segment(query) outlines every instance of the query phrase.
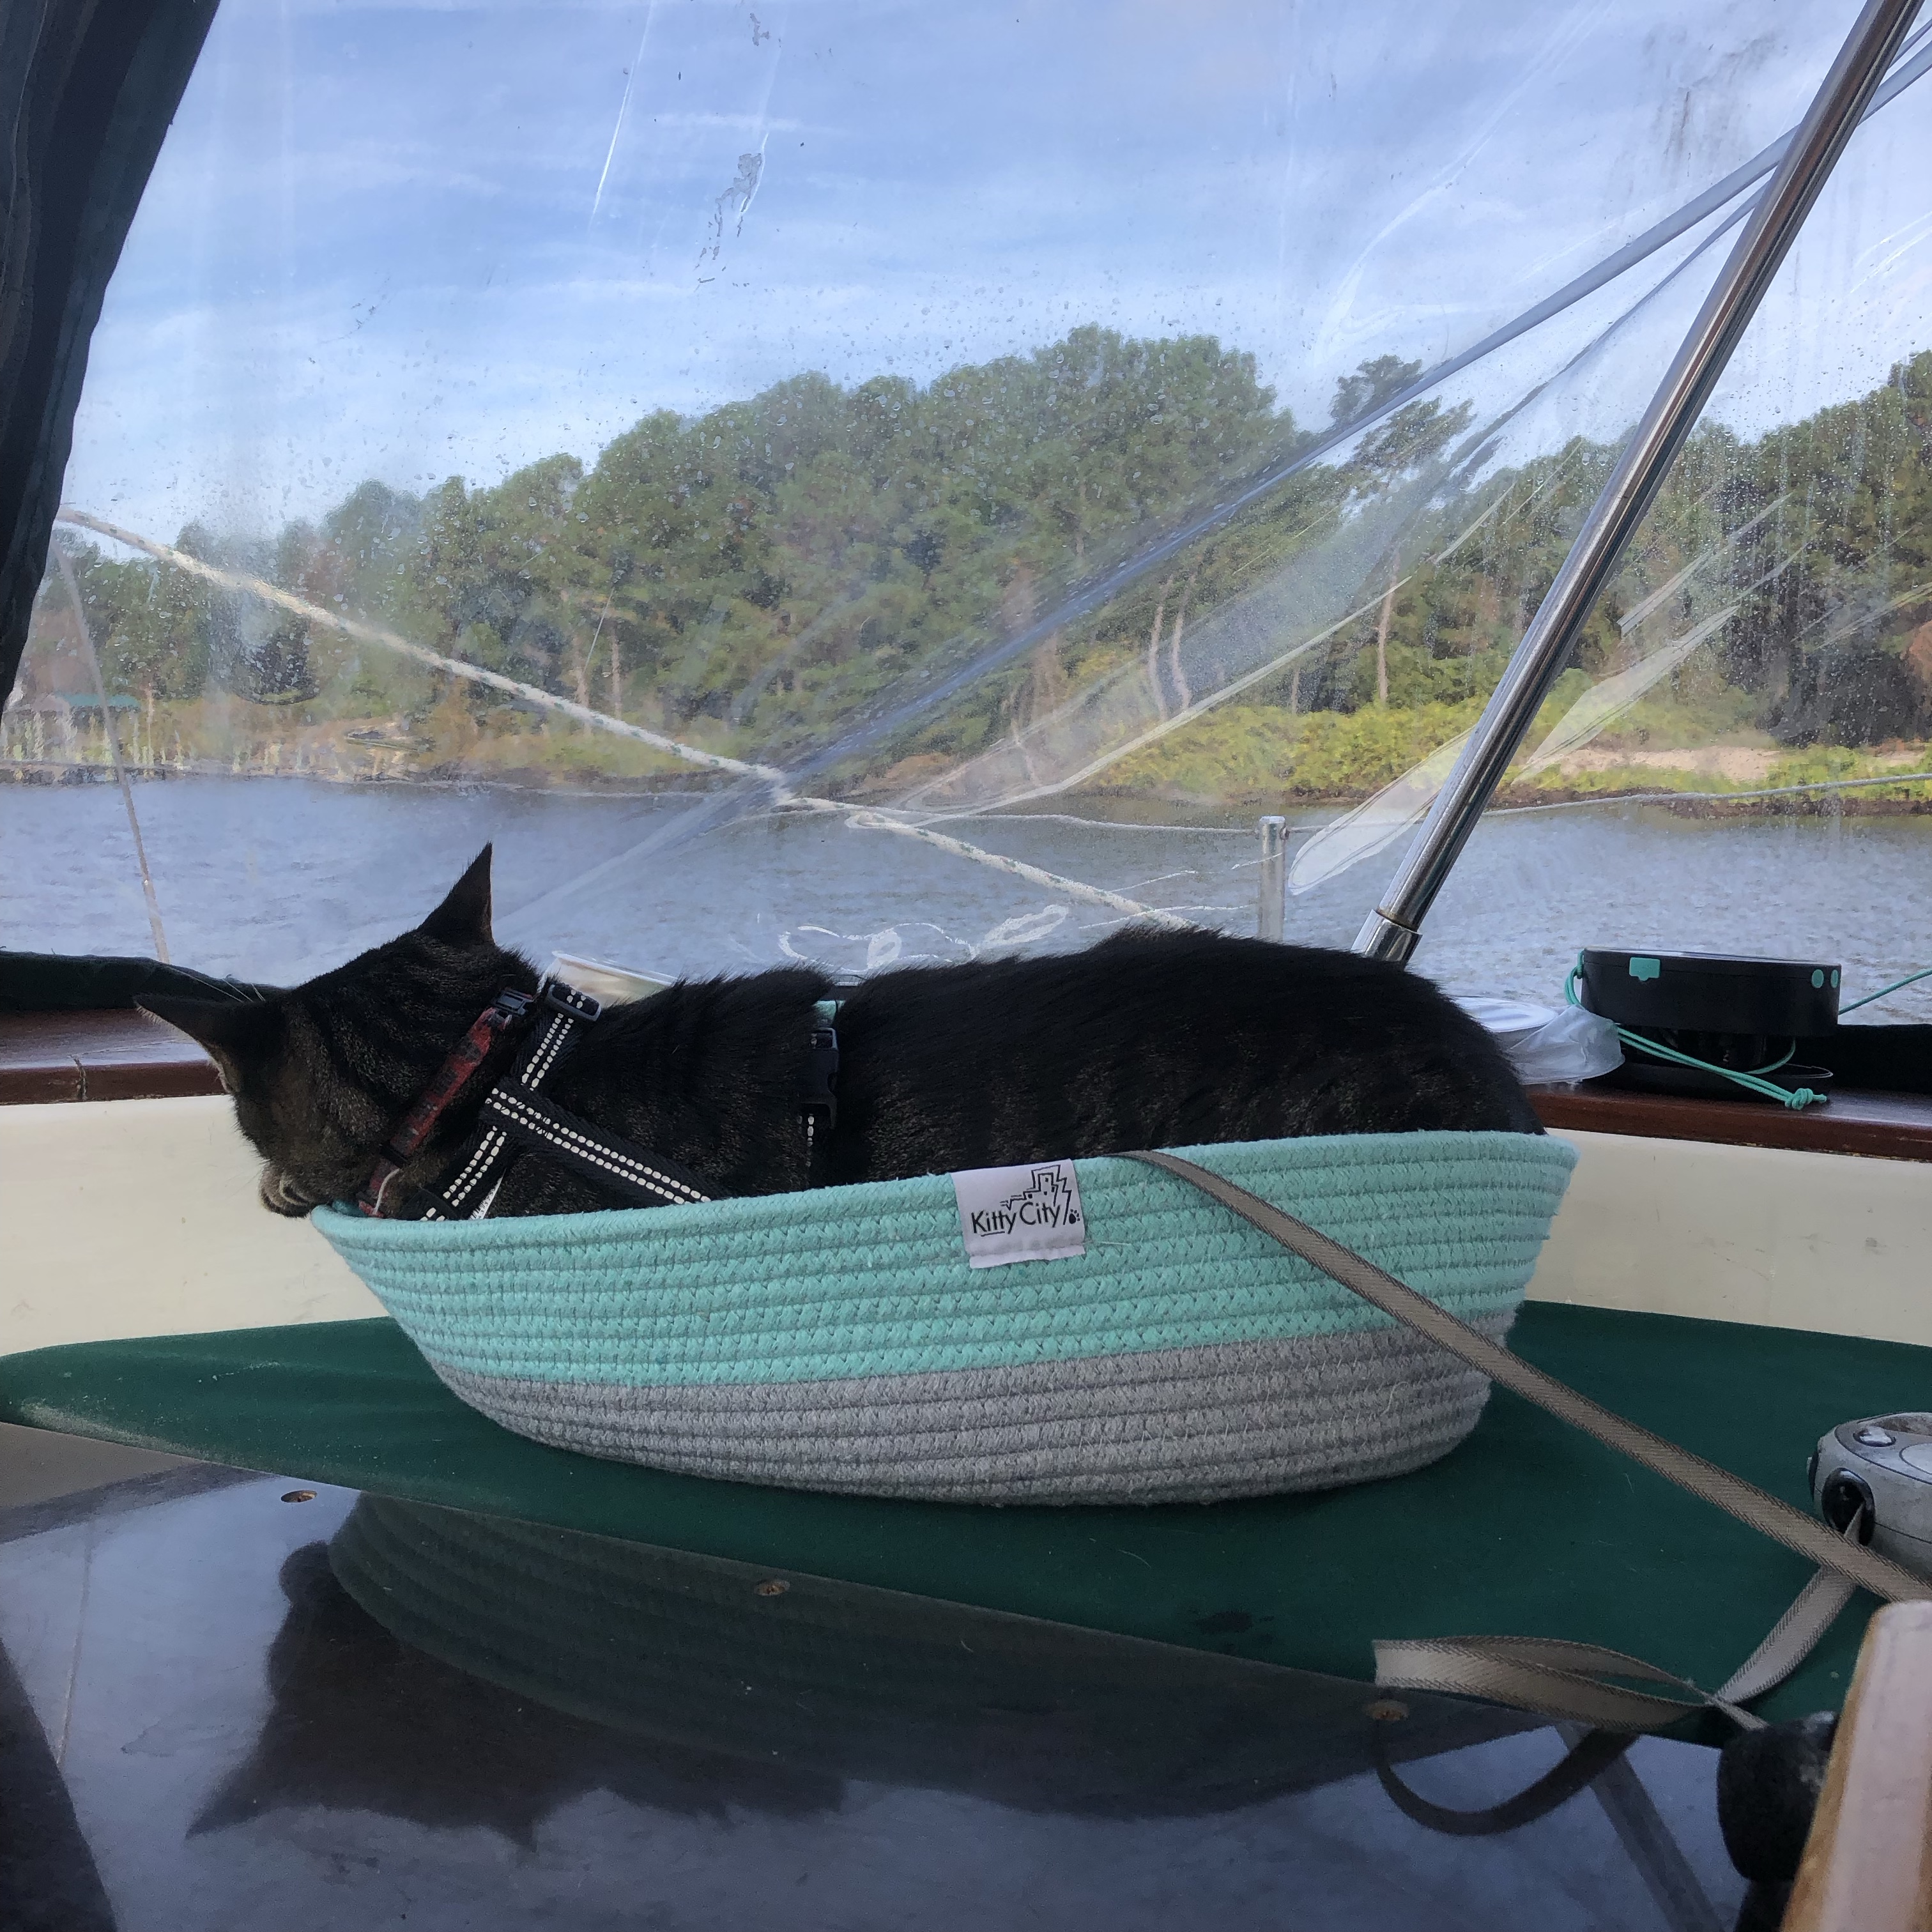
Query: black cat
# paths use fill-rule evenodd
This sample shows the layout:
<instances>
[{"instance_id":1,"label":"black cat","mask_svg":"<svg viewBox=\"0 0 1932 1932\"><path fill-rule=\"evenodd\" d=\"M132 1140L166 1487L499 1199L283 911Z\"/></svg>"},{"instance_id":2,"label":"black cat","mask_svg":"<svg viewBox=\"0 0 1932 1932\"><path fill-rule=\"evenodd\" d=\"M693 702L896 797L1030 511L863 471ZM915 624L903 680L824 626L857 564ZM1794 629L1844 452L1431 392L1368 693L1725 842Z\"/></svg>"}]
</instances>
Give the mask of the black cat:
<instances>
[{"instance_id":1,"label":"black cat","mask_svg":"<svg viewBox=\"0 0 1932 1932\"><path fill-rule=\"evenodd\" d=\"M556 1103L706 1178L719 1195L751 1195L1144 1148L1335 1133L1462 1129L1542 1131L1524 1091L1491 1037L1425 979L1351 953L1194 933L1127 931L1081 953L890 971L848 992L836 1023L842 1052L837 1124L808 1150L800 1109L817 1003L838 992L822 974L801 967L676 985L645 1000L611 1008L544 1087ZM533 991L537 969L491 938L488 847L421 927L299 987L253 1003L148 998L142 1005L200 1041L219 1066L245 1135L266 1158L262 1199L285 1215L355 1195L394 1124L480 1012L506 988ZM476 1126L483 1095L518 1050L514 1035L500 1042L395 1182L403 1196L436 1182ZM490 1209L496 1216L581 1211L616 1204L592 1183L532 1154L511 1169Z\"/></svg>"}]
</instances>

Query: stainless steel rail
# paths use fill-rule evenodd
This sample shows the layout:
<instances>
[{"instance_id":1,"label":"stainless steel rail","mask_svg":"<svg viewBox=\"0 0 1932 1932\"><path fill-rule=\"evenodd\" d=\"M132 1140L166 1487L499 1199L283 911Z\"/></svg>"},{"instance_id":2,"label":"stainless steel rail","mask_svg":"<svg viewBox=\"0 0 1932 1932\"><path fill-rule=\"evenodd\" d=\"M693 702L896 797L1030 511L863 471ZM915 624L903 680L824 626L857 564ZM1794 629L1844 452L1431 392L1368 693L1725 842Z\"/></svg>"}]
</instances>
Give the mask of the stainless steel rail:
<instances>
[{"instance_id":1,"label":"stainless steel rail","mask_svg":"<svg viewBox=\"0 0 1932 1932\"><path fill-rule=\"evenodd\" d=\"M1420 925L1553 682L1594 600L1642 518L1910 26L1921 0L1868 0L1661 383L1605 484L1412 848L1354 943L1356 952L1406 962L1418 942Z\"/></svg>"},{"instance_id":2,"label":"stainless steel rail","mask_svg":"<svg viewBox=\"0 0 1932 1932\"><path fill-rule=\"evenodd\" d=\"M1283 939L1285 927L1287 821L1284 816L1262 816L1258 821L1260 851L1258 877L1257 936L1263 940L1279 942Z\"/></svg>"}]
</instances>

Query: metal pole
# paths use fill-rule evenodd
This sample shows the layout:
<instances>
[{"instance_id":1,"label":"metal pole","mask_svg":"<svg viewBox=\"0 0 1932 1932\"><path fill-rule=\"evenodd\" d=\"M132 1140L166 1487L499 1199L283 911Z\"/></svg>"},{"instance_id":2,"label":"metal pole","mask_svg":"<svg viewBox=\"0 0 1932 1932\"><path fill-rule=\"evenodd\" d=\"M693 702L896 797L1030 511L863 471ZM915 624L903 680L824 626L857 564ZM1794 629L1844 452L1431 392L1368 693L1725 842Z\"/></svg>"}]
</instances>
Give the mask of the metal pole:
<instances>
[{"instance_id":1,"label":"metal pole","mask_svg":"<svg viewBox=\"0 0 1932 1932\"><path fill-rule=\"evenodd\" d=\"M1286 873L1286 819L1280 816L1264 816L1258 820L1260 849L1258 893L1257 936L1262 940L1280 943L1284 935Z\"/></svg>"},{"instance_id":2,"label":"metal pole","mask_svg":"<svg viewBox=\"0 0 1932 1932\"><path fill-rule=\"evenodd\" d=\"M1868 0L1655 394L1606 482L1413 846L1354 944L1356 952L1406 962L1416 945L1421 923L1557 676L1593 604L1643 517L1910 26L1920 0Z\"/></svg>"}]
</instances>

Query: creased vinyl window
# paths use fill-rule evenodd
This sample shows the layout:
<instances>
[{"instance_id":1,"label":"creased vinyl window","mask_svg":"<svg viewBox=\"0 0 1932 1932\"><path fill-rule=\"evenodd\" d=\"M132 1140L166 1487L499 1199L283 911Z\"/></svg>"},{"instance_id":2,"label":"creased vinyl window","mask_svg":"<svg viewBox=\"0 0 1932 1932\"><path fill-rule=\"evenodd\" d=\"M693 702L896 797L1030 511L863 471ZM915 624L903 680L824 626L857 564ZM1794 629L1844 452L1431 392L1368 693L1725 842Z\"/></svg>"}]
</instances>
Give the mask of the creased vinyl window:
<instances>
[{"instance_id":1,"label":"creased vinyl window","mask_svg":"<svg viewBox=\"0 0 1932 1932\"><path fill-rule=\"evenodd\" d=\"M1756 8L1049 6L1011 14L874 4L332 10L229 0L161 155L95 339L60 526L74 591L52 572L1 739L0 916L8 944L148 950L148 919L112 766L119 759L176 958L262 980L309 973L418 917L487 837L496 840L500 930L510 942L681 972L810 958L842 971L1078 944L1137 916L1254 930L1257 814L1290 820L1288 938L1346 944L1430 801L1851 17L1767 18ZM1871 985L1932 957L1924 876L1932 773L1932 221L1924 214L1932 40L1923 28L1902 54L1433 916L1416 965L1462 988L1552 998L1577 945L1601 940L1822 953ZM1873 1016L1922 1014L1916 989Z\"/></svg>"}]
</instances>

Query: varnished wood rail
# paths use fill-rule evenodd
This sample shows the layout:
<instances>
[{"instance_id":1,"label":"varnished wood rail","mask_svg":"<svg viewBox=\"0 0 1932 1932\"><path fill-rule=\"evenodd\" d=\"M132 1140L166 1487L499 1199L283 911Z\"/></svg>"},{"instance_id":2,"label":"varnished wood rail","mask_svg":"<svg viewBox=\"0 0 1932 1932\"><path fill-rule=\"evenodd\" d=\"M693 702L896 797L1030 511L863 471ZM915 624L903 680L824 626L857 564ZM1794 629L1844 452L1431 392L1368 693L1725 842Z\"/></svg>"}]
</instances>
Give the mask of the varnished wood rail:
<instances>
[{"instance_id":1,"label":"varnished wood rail","mask_svg":"<svg viewBox=\"0 0 1932 1932\"><path fill-rule=\"evenodd\" d=\"M0 1015L0 1105L218 1094L223 1090L214 1064L193 1042L142 1011L123 1010Z\"/></svg>"},{"instance_id":2,"label":"varnished wood rail","mask_svg":"<svg viewBox=\"0 0 1932 1932\"><path fill-rule=\"evenodd\" d=\"M1784 1932L1932 1932L1932 1604L1908 1602L1880 1610L1868 1630L1840 1723L1820 1801L1784 1921Z\"/></svg>"},{"instance_id":3,"label":"varnished wood rail","mask_svg":"<svg viewBox=\"0 0 1932 1932\"><path fill-rule=\"evenodd\" d=\"M1932 1162L1932 1096L1840 1091L1826 1106L1796 1111L1751 1099L1706 1099L1651 1094L1587 1084L1580 1087L1532 1088L1530 1096L1545 1126L1558 1132L1578 1131Z\"/></svg>"}]
</instances>

